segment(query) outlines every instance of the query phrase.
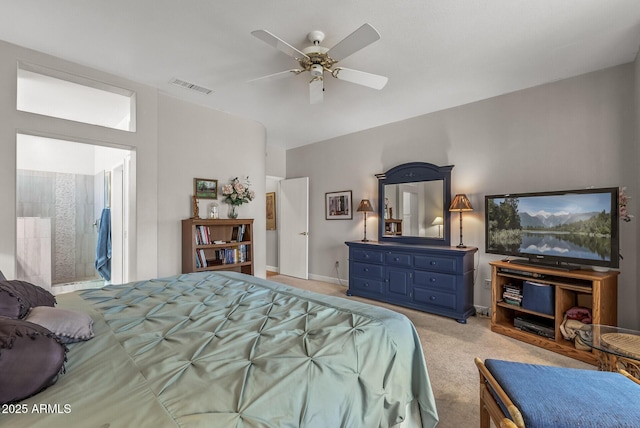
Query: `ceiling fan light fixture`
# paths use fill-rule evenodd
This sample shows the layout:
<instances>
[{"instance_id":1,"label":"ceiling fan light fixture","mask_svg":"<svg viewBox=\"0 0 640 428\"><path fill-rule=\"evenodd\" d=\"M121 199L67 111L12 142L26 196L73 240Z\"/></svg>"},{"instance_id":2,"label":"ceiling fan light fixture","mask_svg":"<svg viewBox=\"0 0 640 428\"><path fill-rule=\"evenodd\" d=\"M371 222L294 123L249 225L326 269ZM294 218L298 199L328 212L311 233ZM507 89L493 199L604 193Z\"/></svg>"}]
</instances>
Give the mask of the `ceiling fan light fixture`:
<instances>
[{"instance_id":1,"label":"ceiling fan light fixture","mask_svg":"<svg viewBox=\"0 0 640 428\"><path fill-rule=\"evenodd\" d=\"M323 74L323 69L322 65L318 64L312 64L310 68L310 72L313 77L321 77Z\"/></svg>"}]
</instances>

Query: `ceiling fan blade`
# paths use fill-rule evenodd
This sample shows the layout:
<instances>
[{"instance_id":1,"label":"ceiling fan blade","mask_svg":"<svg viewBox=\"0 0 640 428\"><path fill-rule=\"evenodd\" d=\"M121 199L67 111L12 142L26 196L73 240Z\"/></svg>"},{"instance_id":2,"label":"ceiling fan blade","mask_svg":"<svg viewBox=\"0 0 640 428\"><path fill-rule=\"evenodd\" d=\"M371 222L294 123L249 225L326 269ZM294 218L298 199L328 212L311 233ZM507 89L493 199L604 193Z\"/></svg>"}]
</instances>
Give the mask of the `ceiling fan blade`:
<instances>
[{"instance_id":1,"label":"ceiling fan blade","mask_svg":"<svg viewBox=\"0 0 640 428\"><path fill-rule=\"evenodd\" d=\"M334 69L333 70L332 75L338 79L380 90L385 86L388 81L387 77L361 71L339 67Z\"/></svg>"},{"instance_id":2,"label":"ceiling fan blade","mask_svg":"<svg viewBox=\"0 0 640 428\"><path fill-rule=\"evenodd\" d=\"M369 24L366 23L352 33L330 49L327 53L328 56L337 62L345 58L372 43L380 39L380 34Z\"/></svg>"},{"instance_id":3,"label":"ceiling fan blade","mask_svg":"<svg viewBox=\"0 0 640 428\"><path fill-rule=\"evenodd\" d=\"M297 69L288 70L261 77L254 79L248 81L248 83L253 83L261 81L271 81L276 80L290 76L299 74L305 70Z\"/></svg>"},{"instance_id":4,"label":"ceiling fan blade","mask_svg":"<svg viewBox=\"0 0 640 428\"><path fill-rule=\"evenodd\" d=\"M256 30L251 33L252 35L270 45L284 53L296 59L308 57L307 55L266 30Z\"/></svg>"},{"instance_id":5,"label":"ceiling fan blade","mask_svg":"<svg viewBox=\"0 0 640 428\"><path fill-rule=\"evenodd\" d=\"M324 90L323 77L315 77L309 82L310 104L317 104L323 101Z\"/></svg>"}]
</instances>

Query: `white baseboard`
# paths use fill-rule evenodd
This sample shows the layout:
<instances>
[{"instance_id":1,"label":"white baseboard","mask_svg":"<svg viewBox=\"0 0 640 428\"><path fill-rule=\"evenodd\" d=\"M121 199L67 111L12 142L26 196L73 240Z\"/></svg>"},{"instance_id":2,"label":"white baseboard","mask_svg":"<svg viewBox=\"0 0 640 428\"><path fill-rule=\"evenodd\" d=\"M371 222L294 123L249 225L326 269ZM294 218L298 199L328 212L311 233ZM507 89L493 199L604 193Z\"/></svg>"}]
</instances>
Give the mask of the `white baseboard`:
<instances>
[{"instance_id":1,"label":"white baseboard","mask_svg":"<svg viewBox=\"0 0 640 428\"><path fill-rule=\"evenodd\" d=\"M489 307L484 306L474 305L476 310L477 315L480 316L487 317L491 317L491 308Z\"/></svg>"},{"instance_id":2,"label":"white baseboard","mask_svg":"<svg viewBox=\"0 0 640 428\"><path fill-rule=\"evenodd\" d=\"M266 265L266 271L275 272L275 273L279 273L279 267L271 266Z\"/></svg>"},{"instance_id":3,"label":"white baseboard","mask_svg":"<svg viewBox=\"0 0 640 428\"><path fill-rule=\"evenodd\" d=\"M324 282L331 283L344 286L346 289L348 286L348 280L340 279L333 277L326 276L313 274L309 274L310 279Z\"/></svg>"}]
</instances>

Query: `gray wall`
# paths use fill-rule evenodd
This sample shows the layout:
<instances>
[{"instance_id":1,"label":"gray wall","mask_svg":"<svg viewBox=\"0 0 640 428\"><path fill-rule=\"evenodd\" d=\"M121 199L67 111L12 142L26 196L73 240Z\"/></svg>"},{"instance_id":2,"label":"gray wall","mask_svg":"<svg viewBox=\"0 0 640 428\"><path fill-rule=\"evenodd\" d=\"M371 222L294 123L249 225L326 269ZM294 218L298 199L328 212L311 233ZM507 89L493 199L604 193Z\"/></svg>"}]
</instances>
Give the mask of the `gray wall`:
<instances>
[{"instance_id":1,"label":"gray wall","mask_svg":"<svg viewBox=\"0 0 640 428\"><path fill-rule=\"evenodd\" d=\"M363 198L371 198L377 210L377 181L374 175L406 162L421 161L442 165L455 165L452 174L452 194L467 193L476 211L464 214L464 243L481 249L476 257L478 267L474 299L476 305L490 306L490 292L482 287L483 280L490 277L488 262L498 258L484 253L484 194L560 190L579 188L627 186L636 211L638 190L636 120L634 92L634 65L628 64L426 115L287 151L287 177L310 176L310 274L320 278L332 278L334 262L339 261L342 267L341 278L346 277L348 251L344 241L362 239L363 217L356 212L352 221L325 221L324 216L324 194L331 191L352 190L355 205ZM619 288L619 324L628 327L639 327L636 261L638 261L637 219L629 223L621 222L621 252L624 257L620 267ZM367 231L377 230L377 217L368 217ZM458 221L451 221L451 236L458 236Z\"/></svg>"}]
</instances>

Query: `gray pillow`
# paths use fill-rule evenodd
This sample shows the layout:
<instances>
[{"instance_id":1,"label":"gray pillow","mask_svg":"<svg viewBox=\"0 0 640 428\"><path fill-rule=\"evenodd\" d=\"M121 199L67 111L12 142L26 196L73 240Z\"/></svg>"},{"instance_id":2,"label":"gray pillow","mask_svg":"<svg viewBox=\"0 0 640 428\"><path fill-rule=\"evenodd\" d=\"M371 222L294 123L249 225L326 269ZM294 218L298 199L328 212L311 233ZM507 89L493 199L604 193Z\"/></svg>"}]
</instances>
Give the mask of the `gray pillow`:
<instances>
[{"instance_id":1,"label":"gray pillow","mask_svg":"<svg viewBox=\"0 0 640 428\"><path fill-rule=\"evenodd\" d=\"M0 404L16 402L33 395L52 385L57 379L58 375L64 371L63 365L66 358L67 347L59 342L58 338L44 327L18 319L14 319L0 316Z\"/></svg>"},{"instance_id":2,"label":"gray pillow","mask_svg":"<svg viewBox=\"0 0 640 428\"><path fill-rule=\"evenodd\" d=\"M55 306L56 302L55 297L48 291L43 288L25 281L15 280L7 280L5 281L0 281L0 316L5 316L11 318L24 318L30 308L38 306Z\"/></svg>"},{"instance_id":3,"label":"gray pillow","mask_svg":"<svg viewBox=\"0 0 640 428\"><path fill-rule=\"evenodd\" d=\"M82 312L51 307L45 306L38 306L31 309L25 318L26 321L45 327L57 336L61 342L66 344L91 339L94 335L92 328L93 324L92 318L87 314Z\"/></svg>"}]
</instances>

